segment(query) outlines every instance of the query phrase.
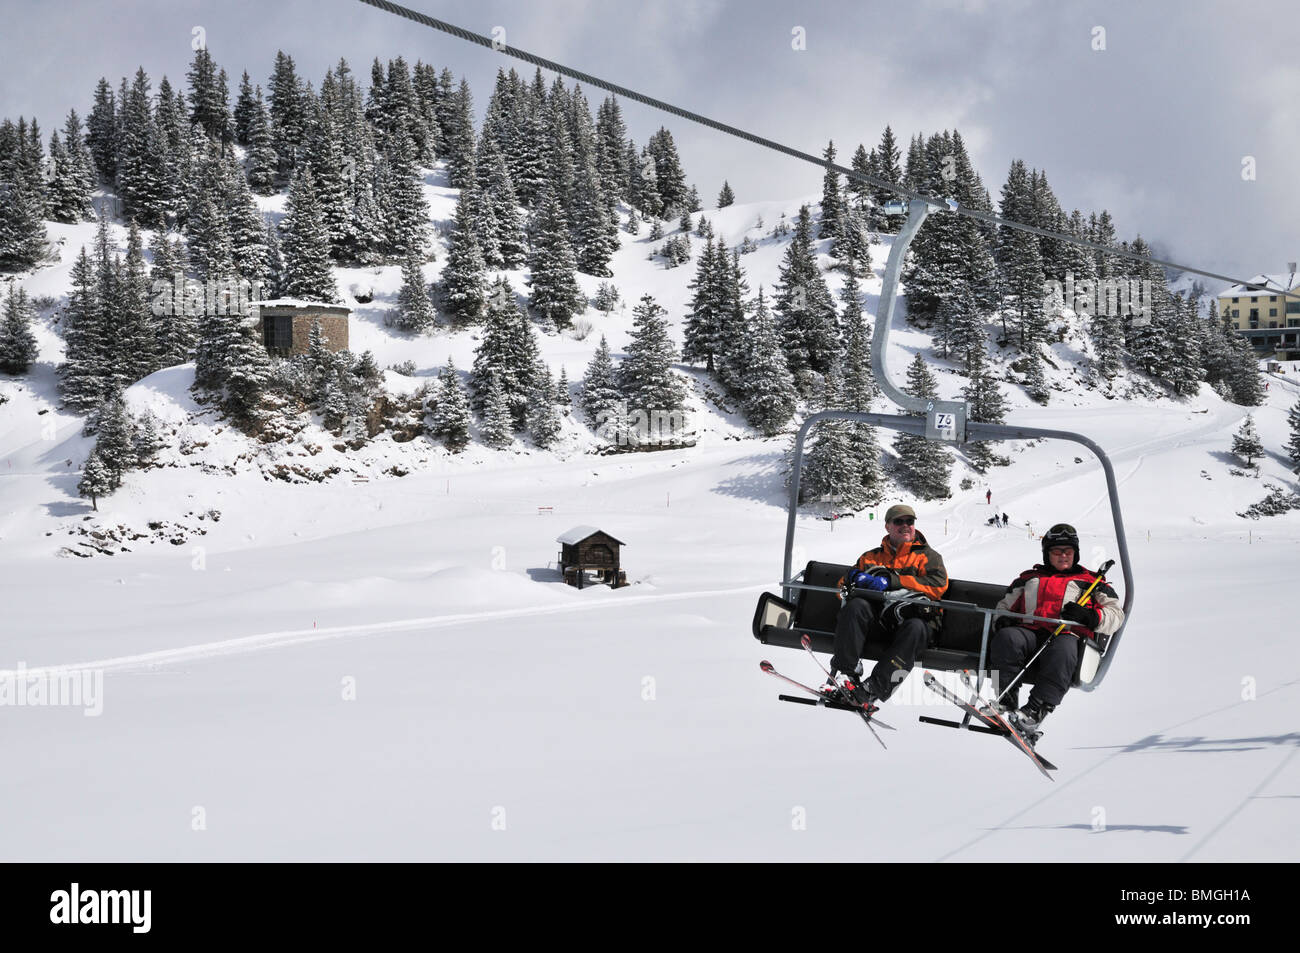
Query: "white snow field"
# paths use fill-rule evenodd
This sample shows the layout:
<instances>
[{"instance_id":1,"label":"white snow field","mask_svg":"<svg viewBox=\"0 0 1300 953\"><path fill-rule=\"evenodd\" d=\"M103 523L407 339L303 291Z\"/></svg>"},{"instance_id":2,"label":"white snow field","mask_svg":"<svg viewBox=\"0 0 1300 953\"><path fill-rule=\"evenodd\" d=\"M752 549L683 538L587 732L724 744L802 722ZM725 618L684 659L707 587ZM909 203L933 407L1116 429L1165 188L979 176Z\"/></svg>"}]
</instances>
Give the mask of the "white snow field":
<instances>
[{"instance_id":1,"label":"white snow field","mask_svg":"<svg viewBox=\"0 0 1300 953\"><path fill-rule=\"evenodd\" d=\"M763 441L694 392L698 446L610 457L583 453L592 436L572 419L562 452L471 450L457 458L423 440L397 446L383 436L357 455L338 454L317 428L291 447L254 448L189 397L190 366L159 371L127 392L133 408L151 407L168 425L167 466L136 473L94 513L74 488L90 444L77 417L58 412L54 373L62 344L45 311L37 328L43 354L29 378L0 377L0 668L38 685L60 671L87 675L93 705L1 704L3 860L429 860L1294 861L1300 859L1300 659L1293 626L1300 515L1245 520L1235 514L1265 496L1264 482L1293 486L1282 448L1296 388L1277 376L1255 418L1268 451L1259 476L1231 474L1230 436L1246 413L1205 389L1192 401L1109 399L1075 385L1067 369L1087 352L1054 345L1063 367L1051 405L1038 408L1007 383L1011 423L1083 431L1110 453L1119 479L1136 583L1136 608L1105 683L1094 693L1072 692L1047 723L1041 750L1061 767L1050 783L1003 740L918 723L918 714L953 717L957 710L926 697L917 671L880 715L895 726L883 751L853 715L778 703L783 684L759 672L761 658L805 682L819 674L804 653L761 646L749 632L757 594L778 585L786 514L781 467L788 436ZM1037 534L1059 520L1079 527L1087 566L1116 555L1104 485L1096 460L1072 444L1017 446L1013 464L940 505L917 503L920 527L956 577L1004 583L1040 558ZM578 523L598 526L622 540L628 588L567 588L555 572L556 536ZM384 328L380 300L354 318L353 350L374 349L381 365L411 357L426 376L452 355L463 371L473 360L470 333L413 339ZM801 517L796 558L849 561L881 539L880 511L837 521ZM679 321L694 267L666 271L625 235L615 279L630 303L650 289ZM631 311L602 318L586 341L551 334L541 341L546 359L577 383L602 330L622 349ZM31 294L66 294L66 267L92 227L64 228L63 263L24 280ZM81 525L145 533L106 546L114 555L71 556ZM269 464L308 460L342 469L321 483L264 479ZM773 283L782 248L770 240L744 261L752 288ZM368 281L391 303L397 270L339 272L342 292ZM732 244L757 216L759 206L735 206L710 217ZM900 323L889 353L896 380L924 336ZM986 526L985 485L1012 527ZM796 202L761 207L768 227ZM941 372L944 397L964 382ZM880 278L865 284L872 313Z\"/></svg>"}]
</instances>

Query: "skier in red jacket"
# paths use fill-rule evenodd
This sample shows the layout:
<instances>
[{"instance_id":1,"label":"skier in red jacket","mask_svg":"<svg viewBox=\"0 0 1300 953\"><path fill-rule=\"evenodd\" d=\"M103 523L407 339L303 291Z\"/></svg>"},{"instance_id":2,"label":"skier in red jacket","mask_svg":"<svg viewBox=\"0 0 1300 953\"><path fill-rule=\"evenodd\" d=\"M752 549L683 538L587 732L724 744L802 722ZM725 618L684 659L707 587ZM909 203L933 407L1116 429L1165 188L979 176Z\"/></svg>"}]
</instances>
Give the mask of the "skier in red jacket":
<instances>
[{"instance_id":1,"label":"skier in red jacket","mask_svg":"<svg viewBox=\"0 0 1300 953\"><path fill-rule=\"evenodd\" d=\"M1102 581L1093 589L1085 606L1077 601L1098 576L1078 563L1079 545L1077 532L1069 524L1056 524L1042 538L1043 564L1022 573L1008 588L997 609L1060 620L1071 624L1055 637L1030 668L1035 682L1028 703L1021 709L1018 703L1020 681L1006 693L1006 688L1060 624L1000 617L990 645L990 663L999 676L999 687L1005 692L998 706L1032 745L1041 734L1041 722L1061 701L1072 682L1083 640L1116 632L1125 617L1114 589Z\"/></svg>"}]
</instances>

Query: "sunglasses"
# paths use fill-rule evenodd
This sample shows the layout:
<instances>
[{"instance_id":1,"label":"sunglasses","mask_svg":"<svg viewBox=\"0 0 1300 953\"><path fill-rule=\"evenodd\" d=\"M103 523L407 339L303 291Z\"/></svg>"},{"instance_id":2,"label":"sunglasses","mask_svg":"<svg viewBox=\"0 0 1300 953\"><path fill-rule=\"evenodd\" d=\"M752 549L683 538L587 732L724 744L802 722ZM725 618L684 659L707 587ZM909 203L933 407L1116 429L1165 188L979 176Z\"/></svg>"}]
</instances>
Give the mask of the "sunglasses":
<instances>
[{"instance_id":1,"label":"sunglasses","mask_svg":"<svg viewBox=\"0 0 1300 953\"><path fill-rule=\"evenodd\" d=\"M915 524L915 517L900 517L891 521L892 525L907 526L911 526Z\"/></svg>"}]
</instances>

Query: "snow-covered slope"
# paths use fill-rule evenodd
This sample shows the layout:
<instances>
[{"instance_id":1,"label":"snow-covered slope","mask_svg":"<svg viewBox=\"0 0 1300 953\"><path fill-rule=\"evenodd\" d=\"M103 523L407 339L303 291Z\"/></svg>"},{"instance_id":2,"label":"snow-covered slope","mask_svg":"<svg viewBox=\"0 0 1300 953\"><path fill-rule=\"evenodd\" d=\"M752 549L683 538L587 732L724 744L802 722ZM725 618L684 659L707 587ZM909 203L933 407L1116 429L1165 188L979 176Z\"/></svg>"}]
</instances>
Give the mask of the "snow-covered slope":
<instances>
[{"instance_id":1,"label":"snow-covered slope","mask_svg":"<svg viewBox=\"0 0 1300 953\"><path fill-rule=\"evenodd\" d=\"M777 683L757 670L760 657L809 680L817 673L802 654L761 647L748 632L756 596L778 583L785 518L781 465L787 438L757 439L697 395L698 446L611 457L583 454L579 433L562 453L471 451L461 457L389 442L347 455L313 439L266 452L340 471L319 483L267 479L275 458L241 459L250 446L189 396L190 368L169 368L133 386L127 400L153 410L173 432L164 467L132 475L95 518L74 489L89 444L76 418L58 412L53 370L60 346L47 309L40 322L41 361L28 379L0 378L0 580L5 594L3 668L63 666L102 677L102 713L88 718L79 707L3 706L11 764L0 794L18 824L0 846L3 859L664 859L1061 860L1298 859L1296 695L1300 671L1288 623L1300 515L1246 521L1235 514L1292 478L1280 452L1297 386L1277 376L1255 418L1269 453L1256 476L1234 476L1227 447L1244 412L1208 391L1187 403L1103 397L1072 380L1077 337L1055 345L1057 394L1044 409L1010 386L1011 422L1086 432L1110 453L1120 482L1136 583L1136 612L1106 683L1095 693L1072 693L1048 722L1042 749L1062 767L1050 785L1003 742L918 724L915 714L947 714L912 679L883 715L897 727L883 752L851 716L776 703ZM1094 459L1070 445L1020 446L1011 465L941 505L917 504L920 525L957 577L1003 583L1038 558L1038 532L1062 519L1080 528L1086 564L1115 555L1104 486ZM340 291L374 291L354 325L354 349L373 349L381 366L410 358L425 377L451 356L462 369L472 362L473 332L414 339L383 327L381 313L397 290L396 268L340 271ZM623 540L629 588L574 590L558 580L555 537L574 524L594 524ZM694 269L648 262L649 242L626 237L613 268L626 301L648 290L680 320ZM879 511L833 522L801 517L795 559L850 560L880 539ZM544 357L577 381L602 331L619 351L631 326L630 311L592 319L592 336L545 335ZM708 215L728 243L797 206L739 205ZM784 246L769 239L743 259L752 289L773 283ZM900 324L889 353L896 377L926 336ZM56 559L91 525L111 557ZM57 296L67 286L56 265L24 280L32 293ZM435 217L450 218L451 196L429 175ZM986 485L1011 528L987 526ZM963 380L940 373L942 395L954 397ZM64 264L90 227L68 231ZM408 469L407 476L385 475L390 454ZM879 278L865 285L873 313Z\"/></svg>"}]
</instances>

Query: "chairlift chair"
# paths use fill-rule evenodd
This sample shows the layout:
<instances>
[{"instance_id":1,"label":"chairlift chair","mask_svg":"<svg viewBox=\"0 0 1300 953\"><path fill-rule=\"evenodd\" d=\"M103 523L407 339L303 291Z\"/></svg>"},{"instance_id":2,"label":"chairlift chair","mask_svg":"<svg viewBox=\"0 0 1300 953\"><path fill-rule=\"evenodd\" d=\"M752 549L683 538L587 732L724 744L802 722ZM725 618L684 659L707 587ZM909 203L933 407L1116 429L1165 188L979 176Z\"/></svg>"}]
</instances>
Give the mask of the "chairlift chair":
<instances>
[{"instance_id":1,"label":"chairlift chair","mask_svg":"<svg viewBox=\"0 0 1300 953\"><path fill-rule=\"evenodd\" d=\"M1087 448L1098 458L1105 476L1124 586L1124 623L1107 639L1085 641L1073 685L1089 692L1100 686L1114 658L1132 611L1134 588L1114 470L1103 449L1086 436L1068 431L971 422L967 402L932 400L905 394L892 383L886 370L886 341L897 303L898 282L905 253L932 208L928 202L914 198L905 208L900 201L886 204L885 213L909 215L891 249L883 279L881 302L873 333L872 360L874 374L885 395L905 410L922 413L925 417L830 410L812 414L804 421L796 437L788 507L781 596L766 592L760 597L753 621L753 635L764 644L800 649L802 636L810 636L812 650L831 653L840 604L838 581L852 570L851 566L813 560L792 576L792 557L805 438L812 427L827 420L847 420L955 444L979 441L1046 439L1071 441ZM934 670L988 672L990 634L995 620L1001 616L1057 624L1060 620L995 610L1006 589L1004 584L950 578L945 598L936 602L943 610L941 631L935 643L924 652L917 664ZM887 653L889 643L869 638L863 656L876 661ZM881 602L889 597L883 593L866 593L864 597Z\"/></svg>"}]
</instances>

